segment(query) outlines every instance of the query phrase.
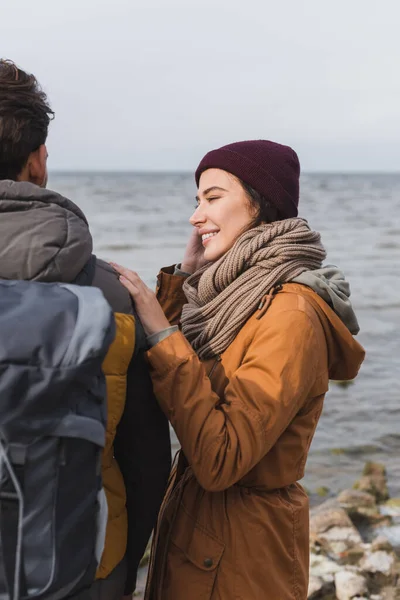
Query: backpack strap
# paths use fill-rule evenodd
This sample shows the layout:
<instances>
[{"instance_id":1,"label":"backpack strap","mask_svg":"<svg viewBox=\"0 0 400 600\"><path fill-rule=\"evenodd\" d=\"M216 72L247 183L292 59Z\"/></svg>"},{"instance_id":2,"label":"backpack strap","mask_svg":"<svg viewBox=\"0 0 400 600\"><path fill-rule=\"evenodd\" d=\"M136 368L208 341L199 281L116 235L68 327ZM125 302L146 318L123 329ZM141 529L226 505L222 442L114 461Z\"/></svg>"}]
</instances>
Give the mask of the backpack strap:
<instances>
[{"instance_id":1,"label":"backpack strap","mask_svg":"<svg viewBox=\"0 0 400 600\"><path fill-rule=\"evenodd\" d=\"M85 286L90 286L92 285L96 268L96 262L97 260L95 255L92 253L89 259L77 276L71 283L76 285Z\"/></svg>"},{"instance_id":2,"label":"backpack strap","mask_svg":"<svg viewBox=\"0 0 400 600\"><path fill-rule=\"evenodd\" d=\"M148 350L148 346L144 329L142 324L137 314L135 307L133 305L133 314L135 321L135 343L134 350L132 358L136 358L139 352L143 352Z\"/></svg>"},{"instance_id":3,"label":"backpack strap","mask_svg":"<svg viewBox=\"0 0 400 600\"><path fill-rule=\"evenodd\" d=\"M27 594L25 575L23 571L22 541L23 527L23 479L26 454L24 446L8 444L9 458L1 439L0 441L0 456L2 469L8 472L7 483L0 488L0 517L1 521L0 542L0 584L2 589L8 589L9 599L18 600Z\"/></svg>"}]
</instances>

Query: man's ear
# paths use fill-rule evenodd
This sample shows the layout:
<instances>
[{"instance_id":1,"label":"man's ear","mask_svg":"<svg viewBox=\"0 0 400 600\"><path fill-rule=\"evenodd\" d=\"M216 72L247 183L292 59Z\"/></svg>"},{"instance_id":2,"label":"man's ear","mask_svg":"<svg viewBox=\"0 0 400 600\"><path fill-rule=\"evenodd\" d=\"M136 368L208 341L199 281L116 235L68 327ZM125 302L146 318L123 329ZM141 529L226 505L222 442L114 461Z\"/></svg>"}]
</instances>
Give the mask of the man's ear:
<instances>
[{"instance_id":1,"label":"man's ear","mask_svg":"<svg viewBox=\"0 0 400 600\"><path fill-rule=\"evenodd\" d=\"M26 165L27 175L30 182L35 184L41 187L46 187L47 181L47 160L48 154L47 149L45 144L38 147L38 149L31 153L29 157Z\"/></svg>"}]
</instances>

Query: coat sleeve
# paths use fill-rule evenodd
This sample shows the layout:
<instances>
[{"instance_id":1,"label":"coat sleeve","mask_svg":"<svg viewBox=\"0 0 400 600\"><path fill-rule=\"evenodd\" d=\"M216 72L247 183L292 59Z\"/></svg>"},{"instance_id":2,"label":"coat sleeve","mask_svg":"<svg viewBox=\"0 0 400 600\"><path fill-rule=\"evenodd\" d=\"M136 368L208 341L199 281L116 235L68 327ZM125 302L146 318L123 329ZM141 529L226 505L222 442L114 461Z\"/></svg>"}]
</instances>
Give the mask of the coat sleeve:
<instances>
[{"instance_id":1,"label":"coat sleeve","mask_svg":"<svg viewBox=\"0 0 400 600\"><path fill-rule=\"evenodd\" d=\"M222 399L212 391L211 384L204 367L181 332L176 332L152 348L148 353L156 396L174 428L185 455L198 481L203 488L210 491L220 491L228 488L245 476L268 452L293 419L307 398L315 379L318 360L318 340L309 316L300 310L288 310L281 313L279 318L265 326L260 320L260 327L250 344L239 368L231 375Z\"/></svg>"},{"instance_id":2,"label":"coat sleeve","mask_svg":"<svg viewBox=\"0 0 400 600\"><path fill-rule=\"evenodd\" d=\"M180 318L183 306L187 301L182 288L185 278L179 275L174 275L175 265L163 268L159 273L157 279L157 287L156 292L157 298L165 314L171 325L178 325L180 321Z\"/></svg>"}]
</instances>

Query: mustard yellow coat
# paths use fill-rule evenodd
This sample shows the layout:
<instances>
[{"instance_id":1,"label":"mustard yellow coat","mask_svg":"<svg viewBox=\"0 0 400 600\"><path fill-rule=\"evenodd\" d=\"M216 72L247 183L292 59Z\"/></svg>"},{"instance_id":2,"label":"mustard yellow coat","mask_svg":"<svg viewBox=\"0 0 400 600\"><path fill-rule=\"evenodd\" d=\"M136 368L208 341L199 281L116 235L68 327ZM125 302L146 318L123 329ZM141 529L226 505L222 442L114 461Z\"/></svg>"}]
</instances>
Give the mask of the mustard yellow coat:
<instances>
[{"instance_id":1,"label":"mustard yellow coat","mask_svg":"<svg viewBox=\"0 0 400 600\"><path fill-rule=\"evenodd\" d=\"M123 558L126 551L128 522L127 524L126 496L123 478L114 455L114 441L118 424L121 419L125 405L128 368L134 351L135 335L135 321L132 315L117 313L115 317L116 321L116 335L103 364L103 371L106 377L107 387L107 404L108 414L107 419L106 442L103 454L102 465L102 477L108 505L108 520L106 534L105 547L97 573L97 577L102 579L108 576Z\"/></svg>"}]
</instances>

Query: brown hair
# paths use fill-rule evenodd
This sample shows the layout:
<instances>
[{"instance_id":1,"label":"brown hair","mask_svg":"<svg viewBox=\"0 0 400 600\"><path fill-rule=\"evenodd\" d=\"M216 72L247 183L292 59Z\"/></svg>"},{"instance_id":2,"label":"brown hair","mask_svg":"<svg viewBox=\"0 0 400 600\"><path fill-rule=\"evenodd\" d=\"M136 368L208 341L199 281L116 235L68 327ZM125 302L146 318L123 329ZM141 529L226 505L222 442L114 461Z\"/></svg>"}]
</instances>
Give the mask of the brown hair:
<instances>
[{"instance_id":1,"label":"brown hair","mask_svg":"<svg viewBox=\"0 0 400 600\"><path fill-rule=\"evenodd\" d=\"M28 160L30 154L46 142L50 120L54 117L46 96L35 77L21 70L12 61L1 59L0 64L0 180L5 179L16 180Z\"/></svg>"},{"instance_id":2,"label":"brown hair","mask_svg":"<svg viewBox=\"0 0 400 600\"><path fill-rule=\"evenodd\" d=\"M282 217L274 204L261 194L243 181L239 179L240 184L243 188L252 207L255 211L255 217L251 227L255 227L263 223L271 223L282 220Z\"/></svg>"}]
</instances>

